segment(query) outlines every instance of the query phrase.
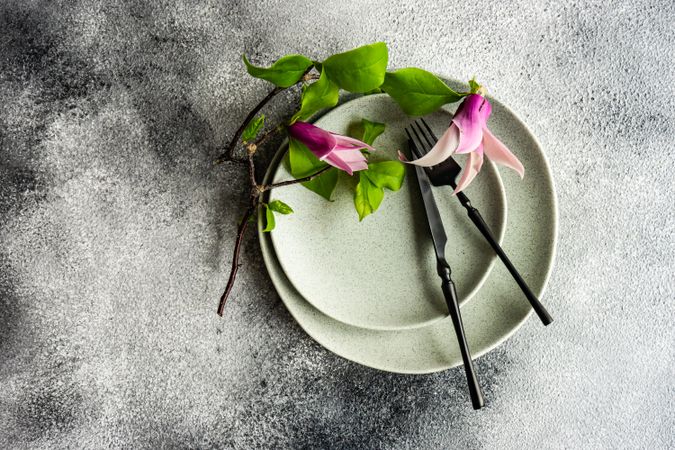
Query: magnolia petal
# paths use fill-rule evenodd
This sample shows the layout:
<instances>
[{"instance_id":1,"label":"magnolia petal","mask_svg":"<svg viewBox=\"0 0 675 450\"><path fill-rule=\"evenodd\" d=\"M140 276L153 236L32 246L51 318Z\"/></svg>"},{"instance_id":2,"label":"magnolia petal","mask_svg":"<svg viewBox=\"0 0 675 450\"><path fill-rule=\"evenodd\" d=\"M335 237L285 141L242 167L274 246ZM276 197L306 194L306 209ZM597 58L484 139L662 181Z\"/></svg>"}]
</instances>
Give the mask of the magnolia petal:
<instances>
[{"instance_id":1,"label":"magnolia petal","mask_svg":"<svg viewBox=\"0 0 675 450\"><path fill-rule=\"evenodd\" d=\"M366 143L354 138L333 133L330 133L336 138L337 144L336 150L350 148L348 149L357 148L361 149L364 148L372 151L376 150L371 146Z\"/></svg>"},{"instance_id":2,"label":"magnolia petal","mask_svg":"<svg viewBox=\"0 0 675 450\"><path fill-rule=\"evenodd\" d=\"M460 130L459 143L456 149L455 153L459 154L463 154L475 151L480 144L483 138L483 134L482 129L476 130L476 128L470 128L468 133Z\"/></svg>"},{"instance_id":3,"label":"magnolia petal","mask_svg":"<svg viewBox=\"0 0 675 450\"><path fill-rule=\"evenodd\" d=\"M455 151L457 154L467 153L475 150L481 142L483 137L483 129L489 115L490 109L489 104L485 98L477 94L473 94L466 97L453 117L452 121L458 128L460 132L459 143Z\"/></svg>"},{"instance_id":4,"label":"magnolia petal","mask_svg":"<svg viewBox=\"0 0 675 450\"><path fill-rule=\"evenodd\" d=\"M483 102L482 103L479 107L479 114L481 117L484 123L487 123L487 121L490 115L491 115L492 109L491 105L487 99L488 98L483 98Z\"/></svg>"},{"instance_id":5,"label":"magnolia petal","mask_svg":"<svg viewBox=\"0 0 675 450\"><path fill-rule=\"evenodd\" d=\"M341 145L338 143L333 149L333 151L340 152L348 151L361 150L366 150L366 148L361 146L355 146L351 144L345 145Z\"/></svg>"},{"instance_id":6,"label":"magnolia petal","mask_svg":"<svg viewBox=\"0 0 675 450\"><path fill-rule=\"evenodd\" d=\"M454 195L468 187L475 177L481 170L483 162L483 146L482 144L473 152L469 153L469 157L459 181L452 195Z\"/></svg>"},{"instance_id":7,"label":"magnolia petal","mask_svg":"<svg viewBox=\"0 0 675 450\"><path fill-rule=\"evenodd\" d=\"M401 154L399 152L399 159L403 162L424 167L430 167L440 163L449 158L455 150L459 141L459 132L456 125L453 123L446 131L428 153L422 157L418 159L410 161L405 158L401 158Z\"/></svg>"},{"instance_id":8,"label":"magnolia petal","mask_svg":"<svg viewBox=\"0 0 675 450\"><path fill-rule=\"evenodd\" d=\"M368 165L367 161L363 160L365 161L360 161L348 162L349 165L353 172L364 170L368 170Z\"/></svg>"},{"instance_id":9,"label":"magnolia petal","mask_svg":"<svg viewBox=\"0 0 675 450\"><path fill-rule=\"evenodd\" d=\"M348 163L353 162L365 162L367 161L361 150L357 149L353 149L349 150L344 150L339 152L336 156Z\"/></svg>"},{"instance_id":10,"label":"magnolia petal","mask_svg":"<svg viewBox=\"0 0 675 450\"><path fill-rule=\"evenodd\" d=\"M344 161L335 153L330 153L321 159L330 165L346 172L350 175L353 175L353 171L352 167L348 163Z\"/></svg>"},{"instance_id":11,"label":"magnolia petal","mask_svg":"<svg viewBox=\"0 0 675 450\"><path fill-rule=\"evenodd\" d=\"M522 179L524 176L524 168L522 164L514 154L497 138L491 133L487 127L484 127L483 132L483 145L486 156L495 163L503 165L516 171Z\"/></svg>"},{"instance_id":12,"label":"magnolia petal","mask_svg":"<svg viewBox=\"0 0 675 450\"><path fill-rule=\"evenodd\" d=\"M329 132L306 122L298 121L288 127L288 131L291 137L301 142L320 159L324 158L334 149L337 144L336 136Z\"/></svg>"},{"instance_id":13,"label":"magnolia petal","mask_svg":"<svg viewBox=\"0 0 675 450\"><path fill-rule=\"evenodd\" d=\"M322 159L324 161L331 165L352 175L354 171L365 170L369 167L366 159L359 149L355 150L338 152L332 152Z\"/></svg>"}]
</instances>

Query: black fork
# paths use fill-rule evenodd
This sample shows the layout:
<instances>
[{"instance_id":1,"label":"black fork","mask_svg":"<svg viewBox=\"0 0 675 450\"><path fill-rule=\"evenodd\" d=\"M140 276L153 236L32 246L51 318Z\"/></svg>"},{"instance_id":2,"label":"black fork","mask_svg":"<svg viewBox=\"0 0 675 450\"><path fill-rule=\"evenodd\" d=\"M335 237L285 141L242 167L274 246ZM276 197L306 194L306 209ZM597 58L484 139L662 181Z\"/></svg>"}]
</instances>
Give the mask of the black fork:
<instances>
[{"instance_id":1,"label":"black fork","mask_svg":"<svg viewBox=\"0 0 675 450\"><path fill-rule=\"evenodd\" d=\"M523 279L502 248L477 209L473 207L469 199L462 191L455 195L466 210L469 217L494 250L506 267L524 294L534 310L544 325L549 325L553 320L549 313ZM441 163L425 170L433 186L449 186L456 189L456 178L461 171L461 166L451 157ZM429 126L422 118L409 125L420 145L413 146L412 150L417 158L420 158L429 152L438 139Z\"/></svg>"}]
</instances>

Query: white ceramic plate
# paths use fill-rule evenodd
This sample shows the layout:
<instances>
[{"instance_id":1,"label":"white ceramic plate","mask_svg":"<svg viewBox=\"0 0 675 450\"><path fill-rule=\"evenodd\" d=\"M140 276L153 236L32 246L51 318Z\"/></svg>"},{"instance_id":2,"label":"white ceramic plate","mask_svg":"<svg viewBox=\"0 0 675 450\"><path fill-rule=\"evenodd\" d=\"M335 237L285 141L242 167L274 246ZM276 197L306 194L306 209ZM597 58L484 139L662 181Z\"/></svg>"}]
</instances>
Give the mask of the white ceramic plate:
<instances>
[{"instance_id":1,"label":"white ceramic plate","mask_svg":"<svg viewBox=\"0 0 675 450\"><path fill-rule=\"evenodd\" d=\"M287 277L304 298L326 315L349 325L372 329L389 330L412 328L428 325L447 316L447 309L436 271L436 262L414 172L409 170L402 189L397 192L386 192L380 209L360 222L353 203L353 191L358 176L342 175L332 203L301 186L296 186L272 193L272 197L283 200L294 208L294 214L277 218L277 228L271 233L276 255ZM487 278L496 256L484 239L469 226L464 208L448 191L436 197L448 237L447 253L461 304L470 298ZM370 155L370 160L397 159L397 150L406 148L407 139L403 128L412 121L384 94L364 97L345 103L319 119L316 123L325 129L347 135L349 127L363 118L387 124L385 131L375 142L376 152ZM498 237L503 236L506 213L506 203L503 187L497 171L491 163L487 163L479 179L466 191L474 203L482 205L481 212ZM444 111L429 116L425 119L440 132L449 124L450 116ZM279 164L273 181L292 179L285 164Z\"/></svg>"},{"instance_id":2,"label":"white ceramic plate","mask_svg":"<svg viewBox=\"0 0 675 450\"><path fill-rule=\"evenodd\" d=\"M402 373L425 373L443 370L461 364L461 357L450 318L434 322L422 327L391 330L376 330L352 326L324 314L303 297L286 275L278 259L269 234L260 232L263 256L271 278L280 296L291 313L305 331L323 346L341 356L364 365L383 370ZM556 243L557 212L554 189L548 165L539 145L527 128L512 112L495 100L490 98L494 110L488 124L496 136L500 137L522 161L526 169L525 179L520 180L516 174L499 168L509 206L509 212L502 246L535 293L541 297L552 267ZM498 262L472 301L461 308L468 341L474 357L478 357L504 341L520 327L532 312L529 304L503 265ZM325 116L348 114L352 116L370 111L368 103L379 97L370 96L360 98L337 108ZM446 188L436 188L436 198L446 207L445 199L451 195ZM473 190L469 192L474 204L486 216L490 206L474 198ZM481 240L467 217L461 225L475 235L476 242ZM489 176L482 172L474 183L490 182ZM314 270L317 276L331 272L329 267ZM280 190L272 196L286 200L287 192ZM296 224L279 220L276 227L289 227ZM433 275L430 279L431 290L439 284ZM432 125L438 134L443 130L435 120ZM373 271L373 280L379 276L380 271ZM302 210L303 204L295 204L294 208ZM449 111L444 121L446 126L450 116ZM274 169L274 163L268 175L269 180ZM397 108L393 103L387 108L393 110ZM384 200L392 202L394 195ZM413 176L406 182L415 181Z\"/></svg>"}]
</instances>

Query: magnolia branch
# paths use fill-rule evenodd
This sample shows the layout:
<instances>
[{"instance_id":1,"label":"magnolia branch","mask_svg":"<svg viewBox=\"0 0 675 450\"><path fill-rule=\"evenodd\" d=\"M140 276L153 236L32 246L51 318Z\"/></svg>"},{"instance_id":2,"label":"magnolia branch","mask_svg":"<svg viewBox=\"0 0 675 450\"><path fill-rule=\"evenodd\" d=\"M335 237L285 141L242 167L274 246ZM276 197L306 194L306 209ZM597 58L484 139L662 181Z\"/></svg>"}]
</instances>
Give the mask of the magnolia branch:
<instances>
[{"instance_id":1,"label":"magnolia branch","mask_svg":"<svg viewBox=\"0 0 675 450\"><path fill-rule=\"evenodd\" d=\"M255 142L246 145L247 157L248 173L249 185L249 203L245 213L238 227L228 281L220 300L217 312L222 317L225 304L232 291L240 265L239 260L244 239L248 226L261 204L261 198L263 193L272 189L310 181L324 173L330 166L325 167L313 174L299 179L264 185L259 184L256 178L255 161L255 155L259 148L272 136L283 129L283 123L263 133ZM246 127L268 102L285 88L276 87L264 99L253 108L236 132L223 154L216 160L216 164L226 161L240 161L233 158L234 152ZM300 81L304 82L317 79L318 75L309 73L310 67Z\"/></svg>"}]
</instances>

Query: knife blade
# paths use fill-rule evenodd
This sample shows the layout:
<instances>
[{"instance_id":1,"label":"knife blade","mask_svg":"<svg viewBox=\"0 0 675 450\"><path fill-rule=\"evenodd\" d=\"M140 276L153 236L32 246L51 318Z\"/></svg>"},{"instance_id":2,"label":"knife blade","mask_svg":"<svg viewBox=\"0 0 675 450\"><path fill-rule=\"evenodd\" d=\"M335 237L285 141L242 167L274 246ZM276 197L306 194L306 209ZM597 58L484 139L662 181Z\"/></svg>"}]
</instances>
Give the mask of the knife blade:
<instances>
[{"instance_id":1,"label":"knife blade","mask_svg":"<svg viewBox=\"0 0 675 450\"><path fill-rule=\"evenodd\" d=\"M432 191L432 186L429 178L422 167L414 165L422 200L430 231L437 260L437 269L439 276L443 277L446 272L449 277L450 267L446 259L445 252L447 244L447 237L441 217ZM409 146L413 146L414 144L409 133Z\"/></svg>"}]
</instances>

